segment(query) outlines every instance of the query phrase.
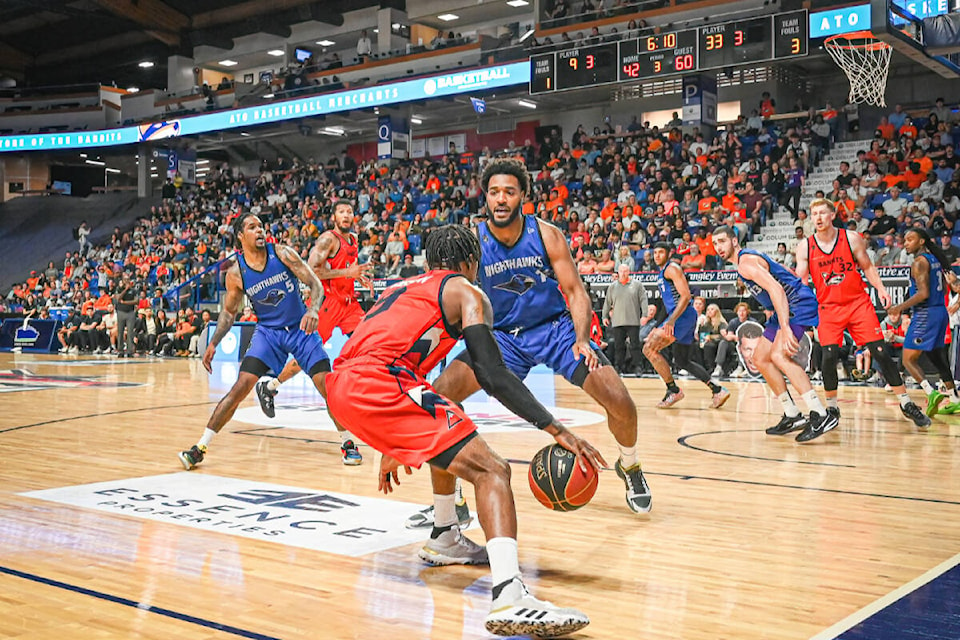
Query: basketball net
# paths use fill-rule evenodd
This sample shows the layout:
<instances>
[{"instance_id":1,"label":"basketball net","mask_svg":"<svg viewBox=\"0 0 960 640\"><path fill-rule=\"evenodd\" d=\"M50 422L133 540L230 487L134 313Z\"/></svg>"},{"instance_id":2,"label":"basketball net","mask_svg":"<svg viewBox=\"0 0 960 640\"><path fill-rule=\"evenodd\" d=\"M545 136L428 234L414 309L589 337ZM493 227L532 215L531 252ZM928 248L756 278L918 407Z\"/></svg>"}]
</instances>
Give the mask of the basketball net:
<instances>
[{"instance_id":1,"label":"basketball net","mask_svg":"<svg viewBox=\"0 0 960 640\"><path fill-rule=\"evenodd\" d=\"M850 86L849 99L851 103L866 103L881 107L885 106L885 92L892 49L890 45L877 39L869 30L830 36L824 42L824 46L838 66L843 70L849 81Z\"/></svg>"}]
</instances>

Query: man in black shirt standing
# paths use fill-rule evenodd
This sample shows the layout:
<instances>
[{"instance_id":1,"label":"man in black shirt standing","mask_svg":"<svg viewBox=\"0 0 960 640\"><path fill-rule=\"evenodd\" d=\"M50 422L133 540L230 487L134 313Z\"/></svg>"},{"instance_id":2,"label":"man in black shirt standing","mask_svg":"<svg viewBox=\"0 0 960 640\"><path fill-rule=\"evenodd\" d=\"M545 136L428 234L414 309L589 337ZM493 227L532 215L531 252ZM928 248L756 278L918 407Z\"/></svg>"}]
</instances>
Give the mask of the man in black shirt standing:
<instances>
[{"instance_id":1,"label":"man in black shirt standing","mask_svg":"<svg viewBox=\"0 0 960 640\"><path fill-rule=\"evenodd\" d=\"M117 327L117 349L120 357L133 357L135 352L134 339L136 320L135 308L137 301L137 291L128 272L123 272L121 278L116 297Z\"/></svg>"}]
</instances>

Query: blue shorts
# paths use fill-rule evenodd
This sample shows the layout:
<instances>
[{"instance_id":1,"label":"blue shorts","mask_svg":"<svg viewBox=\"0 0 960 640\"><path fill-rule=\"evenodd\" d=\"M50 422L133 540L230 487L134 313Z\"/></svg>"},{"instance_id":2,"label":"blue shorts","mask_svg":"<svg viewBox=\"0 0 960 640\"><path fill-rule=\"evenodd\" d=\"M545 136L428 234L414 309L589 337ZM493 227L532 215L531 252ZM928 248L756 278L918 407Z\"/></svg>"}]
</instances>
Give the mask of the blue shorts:
<instances>
[{"instance_id":1,"label":"blue shorts","mask_svg":"<svg viewBox=\"0 0 960 640\"><path fill-rule=\"evenodd\" d=\"M946 333L949 323L949 316L945 307L941 306L931 307L914 307L910 324L904 339L903 348L921 351L932 351L945 346Z\"/></svg>"},{"instance_id":2,"label":"blue shorts","mask_svg":"<svg viewBox=\"0 0 960 640\"><path fill-rule=\"evenodd\" d=\"M696 311L691 307L687 307L674 324L674 336L677 343L686 345L691 344L695 341L695 335L697 320L698 319ZM660 329L666 323L659 324Z\"/></svg>"},{"instance_id":3,"label":"blue shorts","mask_svg":"<svg viewBox=\"0 0 960 640\"><path fill-rule=\"evenodd\" d=\"M780 322L775 312L768 321L763 332L763 337L771 342L775 341L776 336L780 329ZM798 341L807 330L811 328L811 325L791 322L790 327L792 334Z\"/></svg>"},{"instance_id":4,"label":"blue shorts","mask_svg":"<svg viewBox=\"0 0 960 640\"><path fill-rule=\"evenodd\" d=\"M329 359L320 336L316 333L306 334L298 328L285 329L281 328L270 328L258 325L255 330L244 359L253 358L261 361L276 375L280 373L287 361L289 355L293 355L303 371L309 373L318 363Z\"/></svg>"},{"instance_id":5,"label":"blue shorts","mask_svg":"<svg viewBox=\"0 0 960 640\"><path fill-rule=\"evenodd\" d=\"M583 357L576 359L573 352L576 336L573 321L567 313L556 320L516 333L494 330L494 336L501 350L505 364L522 381L535 365L544 364L576 386L582 386L582 381L574 381L574 373L583 361ZM591 341L591 347L602 356L598 345ZM601 357L601 362L607 363L605 358Z\"/></svg>"}]
</instances>

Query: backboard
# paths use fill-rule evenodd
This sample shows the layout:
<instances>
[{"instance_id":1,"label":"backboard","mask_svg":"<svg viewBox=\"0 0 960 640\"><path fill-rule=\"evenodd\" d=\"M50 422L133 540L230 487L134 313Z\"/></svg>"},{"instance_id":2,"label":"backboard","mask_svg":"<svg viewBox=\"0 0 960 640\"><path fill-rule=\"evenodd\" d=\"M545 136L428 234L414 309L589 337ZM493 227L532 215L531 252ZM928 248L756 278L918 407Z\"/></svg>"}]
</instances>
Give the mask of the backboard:
<instances>
[{"instance_id":1,"label":"backboard","mask_svg":"<svg viewBox=\"0 0 960 640\"><path fill-rule=\"evenodd\" d=\"M930 69L943 77L952 79L960 77L960 53L951 53L944 55L936 55L930 52L927 46L927 35L932 26L931 21L937 19L933 16L918 16L906 8L907 4L904 0L879 0L871 3L871 15L872 30L875 36L894 47L897 52ZM948 14L952 20L954 14Z\"/></svg>"}]
</instances>

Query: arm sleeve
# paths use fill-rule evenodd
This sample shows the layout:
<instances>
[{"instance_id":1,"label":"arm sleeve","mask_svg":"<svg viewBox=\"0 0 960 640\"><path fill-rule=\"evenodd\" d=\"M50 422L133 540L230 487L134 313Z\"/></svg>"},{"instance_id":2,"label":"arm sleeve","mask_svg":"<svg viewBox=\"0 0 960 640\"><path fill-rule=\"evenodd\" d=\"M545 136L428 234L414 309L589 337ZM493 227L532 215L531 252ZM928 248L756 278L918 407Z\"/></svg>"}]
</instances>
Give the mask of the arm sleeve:
<instances>
[{"instance_id":1,"label":"arm sleeve","mask_svg":"<svg viewBox=\"0 0 960 640\"><path fill-rule=\"evenodd\" d=\"M472 365L478 382L485 391L502 403L505 407L516 415L542 429L554 423L554 418L512 372L506 366L502 359L502 355L489 326L482 324L468 326L463 330L462 335L472 361Z\"/></svg>"}]
</instances>

